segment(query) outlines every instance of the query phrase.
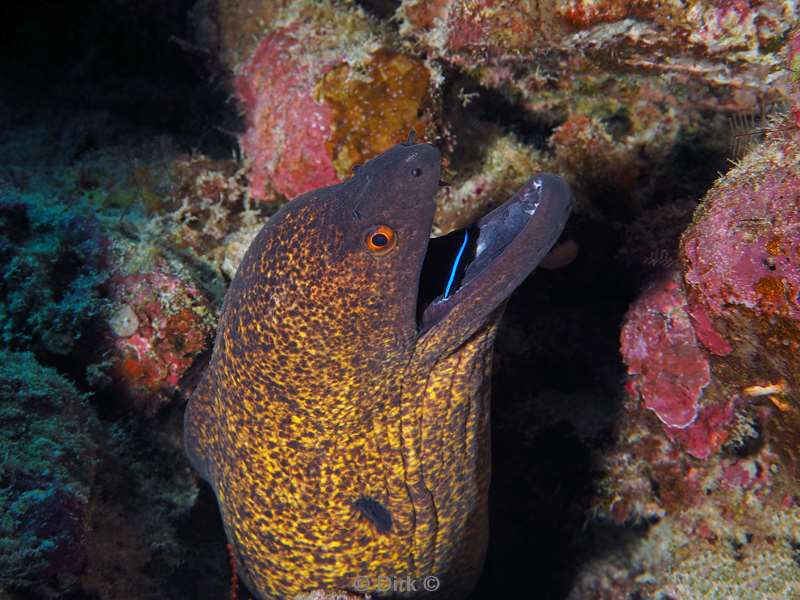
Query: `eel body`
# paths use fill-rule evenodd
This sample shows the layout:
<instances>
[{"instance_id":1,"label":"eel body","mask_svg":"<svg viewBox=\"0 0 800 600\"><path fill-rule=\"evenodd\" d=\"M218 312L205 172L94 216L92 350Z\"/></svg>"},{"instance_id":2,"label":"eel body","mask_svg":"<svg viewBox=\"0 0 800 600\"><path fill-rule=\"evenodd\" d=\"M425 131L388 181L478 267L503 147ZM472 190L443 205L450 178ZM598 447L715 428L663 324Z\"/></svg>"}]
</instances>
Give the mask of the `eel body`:
<instances>
[{"instance_id":1,"label":"eel body","mask_svg":"<svg viewBox=\"0 0 800 600\"><path fill-rule=\"evenodd\" d=\"M271 218L252 242L227 293L209 367L189 400L185 420L185 445L191 463L214 490L241 577L257 599L289 598L316 590L338 590L440 598L463 598L474 587L483 563L488 536L487 499L490 478L488 386L495 329L509 295L538 264L559 237L570 210L570 191L561 178L544 173L531 178L515 196L465 230L429 240L440 173L440 153L429 144L399 144L364 165L346 182L299 196Z\"/></svg>"}]
</instances>

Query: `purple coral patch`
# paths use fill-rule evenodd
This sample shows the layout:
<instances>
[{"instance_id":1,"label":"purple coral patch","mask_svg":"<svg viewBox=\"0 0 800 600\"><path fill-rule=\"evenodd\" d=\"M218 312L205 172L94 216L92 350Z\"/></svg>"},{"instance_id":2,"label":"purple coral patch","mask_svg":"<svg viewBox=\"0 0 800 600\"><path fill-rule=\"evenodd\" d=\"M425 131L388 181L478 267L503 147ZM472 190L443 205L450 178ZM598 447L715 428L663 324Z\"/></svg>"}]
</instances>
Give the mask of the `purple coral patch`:
<instances>
[{"instance_id":1,"label":"purple coral patch","mask_svg":"<svg viewBox=\"0 0 800 600\"><path fill-rule=\"evenodd\" d=\"M699 346L686 306L686 301L677 271L652 283L632 306L627 314L621 335L621 350L636 389L641 396L645 406L654 412L663 423L670 428L683 429L695 423L698 413L698 401L705 387L710 381L710 370L707 356Z\"/></svg>"}]
</instances>

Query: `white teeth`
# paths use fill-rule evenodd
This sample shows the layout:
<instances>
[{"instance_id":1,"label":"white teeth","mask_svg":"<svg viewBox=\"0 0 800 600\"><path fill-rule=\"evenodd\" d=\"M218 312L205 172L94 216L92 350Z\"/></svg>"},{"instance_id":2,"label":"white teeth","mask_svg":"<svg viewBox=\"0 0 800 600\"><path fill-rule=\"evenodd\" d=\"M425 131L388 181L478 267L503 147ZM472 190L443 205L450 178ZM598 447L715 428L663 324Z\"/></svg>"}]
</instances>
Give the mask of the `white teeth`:
<instances>
[{"instance_id":1,"label":"white teeth","mask_svg":"<svg viewBox=\"0 0 800 600\"><path fill-rule=\"evenodd\" d=\"M526 202L523 202L523 211L527 214L532 216L534 214L540 203L540 197L535 200L535 201L530 203Z\"/></svg>"},{"instance_id":2,"label":"white teeth","mask_svg":"<svg viewBox=\"0 0 800 600\"><path fill-rule=\"evenodd\" d=\"M525 197L522 201L523 211L530 216L533 216L540 203L543 186L542 181L536 178L533 182L532 187L535 193L525 193ZM535 199L532 199L531 196L535 196Z\"/></svg>"}]
</instances>

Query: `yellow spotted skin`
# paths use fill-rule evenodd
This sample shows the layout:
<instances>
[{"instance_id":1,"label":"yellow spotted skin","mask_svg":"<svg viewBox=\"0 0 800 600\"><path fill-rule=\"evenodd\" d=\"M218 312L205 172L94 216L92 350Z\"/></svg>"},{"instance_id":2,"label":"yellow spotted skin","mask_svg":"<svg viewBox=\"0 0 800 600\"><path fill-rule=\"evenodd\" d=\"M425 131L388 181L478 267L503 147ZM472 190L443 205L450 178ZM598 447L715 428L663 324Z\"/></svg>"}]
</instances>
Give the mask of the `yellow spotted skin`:
<instances>
[{"instance_id":1,"label":"yellow spotted skin","mask_svg":"<svg viewBox=\"0 0 800 600\"><path fill-rule=\"evenodd\" d=\"M417 322L417 284L432 221L439 173L439 152L425 144L400 144L366 164L346 183L300 196L272 218L252 243L226 296L210 365L187 407L185 430L187 452L193 465L214 489L242 577L256 599L288 598L315 590L352 590L371 580L371 591L382 576L421 582L427 576L436 576L441 584L435 593L421 589L415 594L427 598L461 598L470 593L481 571L487 541L487 498L490 475L488 383L494 334L507 292L481 302L481 312L462 307L420 334ZM378 224L396 231L397 246L381 257L365 248L365 236Z\"/></svg>"}]
</instances>

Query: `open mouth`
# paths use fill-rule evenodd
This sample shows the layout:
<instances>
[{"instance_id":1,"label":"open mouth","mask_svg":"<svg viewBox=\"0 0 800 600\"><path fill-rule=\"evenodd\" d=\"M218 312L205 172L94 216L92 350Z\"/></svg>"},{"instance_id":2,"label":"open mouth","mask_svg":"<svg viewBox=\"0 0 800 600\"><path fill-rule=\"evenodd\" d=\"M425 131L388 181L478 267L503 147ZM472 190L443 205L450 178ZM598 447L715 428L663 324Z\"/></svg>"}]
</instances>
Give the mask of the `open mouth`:
<instances>
[{"instance_id":1,"label":"open mouth","mask_svg":"<svg viewBox=\"0 0 800 600\"><path fill-rule=\"evenodd\" d=\"M446 303L462 287L464 275L469 265L475 260L477 225L473 224L465 229L457 230L443 236L430 239L420 276L417 309L417 322L426 327L426 312L436 305ZM429 313L427 321L431 321Z\"/></svg>"},{"instance_id":2,"label":"open mouth","mask_svg":"<svg viewBox=\"0 0 800 600\"><path fill-rule=\"evenodd\" d=\"M563 230L570 210L570 192L563 180L555 175L540 174L530 180L509 200L466 228L454 231L442 237L430 239L420 275L417 308L417 321L420 332L424 332L440 321L460 302L467 296L468 289L474 285L501 285L506 278L500 276L507 270L524 271L522 278L535 268L555 243Z\"/></svg>"}]
</instances>

